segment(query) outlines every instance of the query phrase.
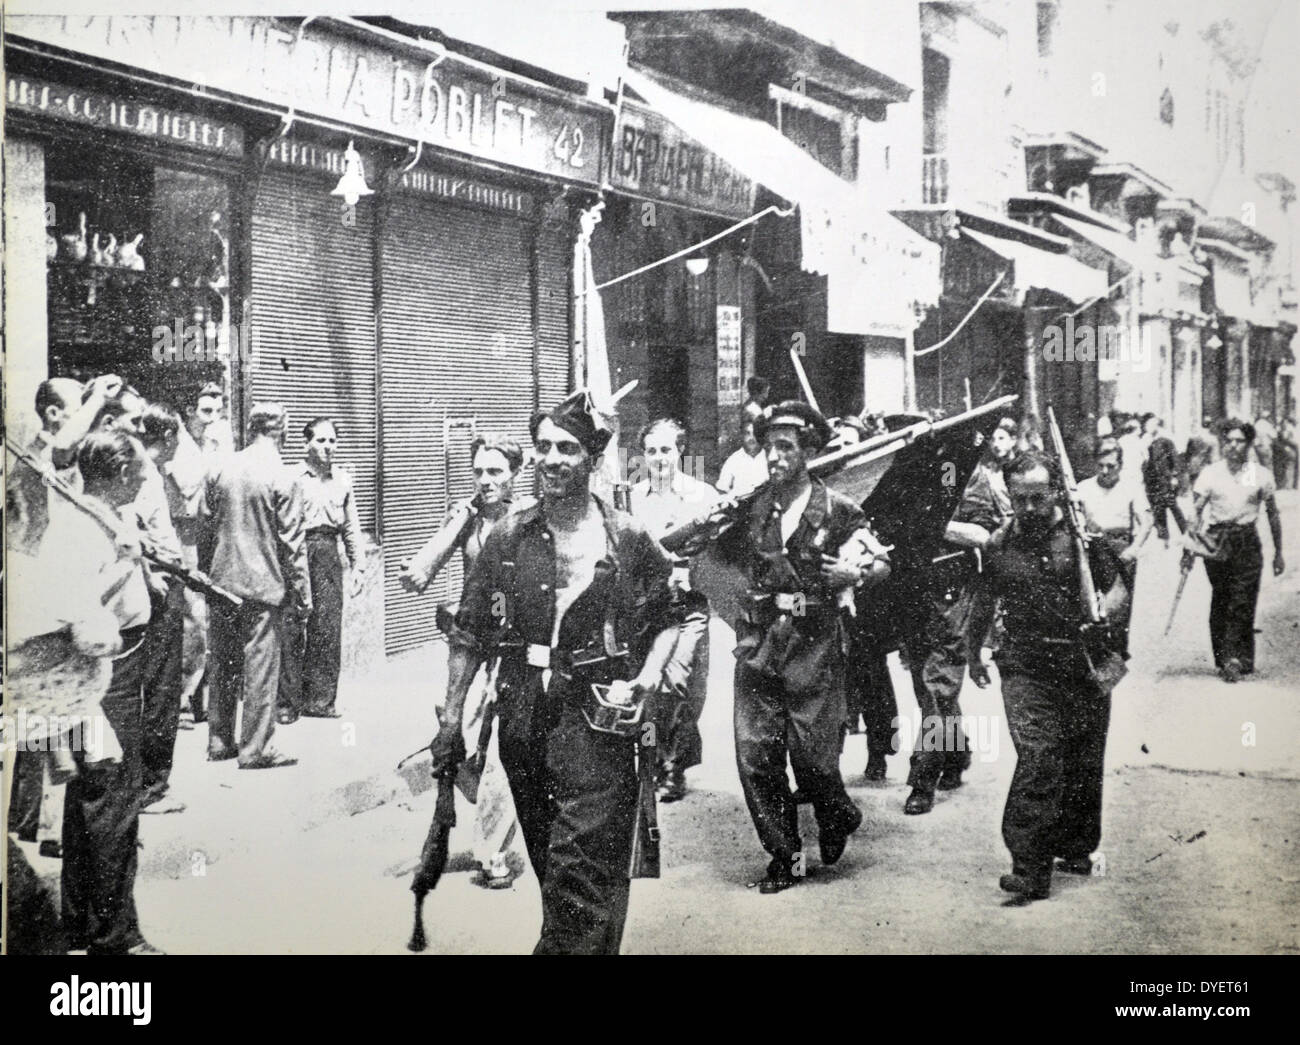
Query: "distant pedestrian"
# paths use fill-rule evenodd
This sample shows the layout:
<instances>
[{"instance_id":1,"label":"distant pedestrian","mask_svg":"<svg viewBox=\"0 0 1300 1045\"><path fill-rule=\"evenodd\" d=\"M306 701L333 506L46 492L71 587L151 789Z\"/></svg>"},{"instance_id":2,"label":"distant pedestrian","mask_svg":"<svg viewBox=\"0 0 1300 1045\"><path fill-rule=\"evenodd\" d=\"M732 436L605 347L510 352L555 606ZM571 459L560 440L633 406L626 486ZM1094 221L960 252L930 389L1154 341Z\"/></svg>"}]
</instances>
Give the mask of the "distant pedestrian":
<instances>
[{"instance_id":1,"label":"distant pedestrian","mask_svg":"<svg viewBox=\"0 0 1300 1045\"><path fill-rule=\"evenodd\" d=\"M1172 516L1181 534L1186 531L1187 525L1177 498L1182 482L1182 466L1173 442L1165 433L1162 419L1149 413L1144 420L1144 431L1147 441L1147 454L1143 467L1143 483L1152 514L1156 533L1168 548L1170 534L1167 517Z\"/></svg>"},{"instance_id":2,"label":"distant pedestrian","mask_svg":"<svg viewBox=\"0 0 1300 1045\"><path fill-rule=\"evenodd\" d=\"M339 430L332 418L322 417L310 421L302 430L306 445L306 459L293 472L303 504L303 525L311 584L312 608L303 625L300 614L288 614L281 618L286 630L281 663L278 722L289 725L300 716L335 719L341 715L335 707L340 669L345 574L351 573L353 596L358 590L363 542L351 476L334 462ZM346 560L338 553L341 542Z\"/></svg>"},{"instance_id":3,"label":"distant pedestrian","mask_svg":"<svg viewBox=\"0 0 1300 1045\"><path fill-rule=\"evenodd\" d=\"M742 445L726 459L719 475L716 488L726 494L742 495L751 491L767 481L768 473L766 457L754 434L754 421L747 417L742 428Z\"/></svg>"},{"instance_id":4,"label":"distant pedestrian","mask_svg":"<svg viewBox=\"0 0 1300 1045\"><path fill-rule=\"evenodd\" d=\"M767 379L760 376L751 376L746 382L747 398L742 407L742 416L747 420L752 421L757 419L763 412L767 405L770 391L770 383Z\"/></svg>"},{"instance_id":5,"label":"distant pedestrian","mask_svg":"<svg viewBox=\"0 0 1300 1045\"><path fill-rule=\"evenodd\" d=\"M1274 547L1273 574L1279 577L1284 570L1281 522L1275 499L1275 482L1272 472L1248 457L1255 434L1252 424L1232 418L1221 425L1223 458L1203 470L1194 485L1195 517L1191 534L1212 551L1204 562L1212 590L1209 623L1215 664L1225 681L1234 682L1255 670L1254 622L1262 569L1262 547L1257 527L1261 505L1265 510Z\"/></svg>"}]
</instances>

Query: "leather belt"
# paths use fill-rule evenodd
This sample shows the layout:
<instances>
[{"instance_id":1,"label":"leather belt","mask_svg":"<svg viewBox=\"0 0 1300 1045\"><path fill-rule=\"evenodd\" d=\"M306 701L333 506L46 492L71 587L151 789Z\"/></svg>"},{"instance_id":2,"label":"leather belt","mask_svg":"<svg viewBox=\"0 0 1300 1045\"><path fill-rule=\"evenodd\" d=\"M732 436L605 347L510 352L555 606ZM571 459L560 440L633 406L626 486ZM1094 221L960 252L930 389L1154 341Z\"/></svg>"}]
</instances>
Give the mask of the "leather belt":
<instances>
[{"instance_id":1,"label":"leather belt","mask_svg":"<svg viewBox=\"0 0 1300 1045\"><path fill-rule=\"evenodd\" d=\"M306 530L306 536L326 536L337 537L341 532L339 528L326 526L324 527L314 527Z\"/></svg>"}]
</instances>

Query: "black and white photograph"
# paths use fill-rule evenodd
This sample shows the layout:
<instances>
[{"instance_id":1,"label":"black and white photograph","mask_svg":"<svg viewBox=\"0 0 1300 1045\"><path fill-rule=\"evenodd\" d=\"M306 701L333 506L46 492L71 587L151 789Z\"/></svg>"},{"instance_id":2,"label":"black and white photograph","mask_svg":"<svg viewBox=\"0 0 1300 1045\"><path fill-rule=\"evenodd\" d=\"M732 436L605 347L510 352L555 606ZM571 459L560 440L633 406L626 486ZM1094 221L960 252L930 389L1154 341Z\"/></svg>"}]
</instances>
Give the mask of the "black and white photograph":
<instances>
[{"instance_id":1,"label":"black and white photograph","mask_svg":"<svg viewBox=\"0 0 1300 1045\"><path fill-rule=\"evenodd\" d=\"M98 956L827 955L1144 956L1148 972L1107 988L1105 1015L1228 1019L1260 1010L1236 958L1300 954L1300 509L1296 408L1300 4L1293 0L778 0L751 6L415 0L314 11L22 0L3 11L3 359L4 403L3 946L6 956L61 956L80 978L51 988L50 1014L149 1017L140 997L95 992ZM1192 982L1154 959L1222 955ZM894 966L902 1001L925 965Z\"/></svg>"}]
</instances>

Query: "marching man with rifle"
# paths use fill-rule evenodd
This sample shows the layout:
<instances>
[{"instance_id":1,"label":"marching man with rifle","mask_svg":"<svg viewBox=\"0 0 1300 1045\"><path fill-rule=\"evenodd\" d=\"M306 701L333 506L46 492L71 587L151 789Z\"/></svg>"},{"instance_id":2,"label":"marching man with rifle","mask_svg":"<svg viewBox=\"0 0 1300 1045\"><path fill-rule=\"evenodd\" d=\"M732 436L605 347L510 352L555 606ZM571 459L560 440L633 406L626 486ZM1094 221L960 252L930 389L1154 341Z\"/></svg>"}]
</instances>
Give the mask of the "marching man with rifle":
<instances>
[{"instance_id":1,"label":"marching man with rifle","mask_svg":"<svg viewBox=\"0 0 1300 1045\"><path fill-rule=\"evenodd\" d=\"M989 673L981 658L981 646L1000 598L1004 611L1005 637L995 657L1017 763L1003 815L1002 836L1012 856L1013 870L999 880L1002 889L1015 894L1014 905L1049 897L1055 857L1067 873L1089 875L1100 838L1103 765L1112 689L1125 672L1121 646L1106 621L1120 615L1128 594L1116 556L1103 540L1089 540L1072 475L1054 419L1050 418L1056 455L1028 450L1006 466L1006 476L1013 514L992 539L968 626L968 667L979 688L989 686Z\"/></svg>"},{"instance_id":2,"label":"marching man with rifle","mask_svg":"<svg viewBox=\"0 0 1300 1045\"><path fill-rule=\"evenodd\" d=\"M764 445L771 478L720 540L719 552L744 567L750 583L736 626L735 725L737 760L744 795L761 842L771 859L758 890L769 895L798 884L805 871L796 804L785 773L788 759L800 789L811 798L818 825L821 862L828 866L840 860L850 835L861 826L862 814L847 795L839 767L842 728L846 717L845 688L847 637L842 615L845 600L854 587L877 582L889 573L888 556L856 504L809 475L808 461L830 441L830 426L818 411L803 402L787 401L763 413L755 423L755 434Z\"/></svg>"},{"instance_id":3,"label":"marching man with rifle","mask_svg":"<svg viewBox=\"0 0 1300 1045\"><path fill-rule=\"evenodd\" d=\"M450 650L448 694L431 751L434 776L451 773L465 756L462 723L466 696L480 663L496 655L499 747L529 855L542 889L543 923L536 953L618 953L625 921L630 877L658 874L654 825L654 734L644 698L658 688L678 633L670 582L672 562L644 527L591 494L591 475L612 434L583 389L531 422L541 488L541 504L508 515L492 529L465 585L460 606L448 635Z\"/></svg>"}]
</instances>

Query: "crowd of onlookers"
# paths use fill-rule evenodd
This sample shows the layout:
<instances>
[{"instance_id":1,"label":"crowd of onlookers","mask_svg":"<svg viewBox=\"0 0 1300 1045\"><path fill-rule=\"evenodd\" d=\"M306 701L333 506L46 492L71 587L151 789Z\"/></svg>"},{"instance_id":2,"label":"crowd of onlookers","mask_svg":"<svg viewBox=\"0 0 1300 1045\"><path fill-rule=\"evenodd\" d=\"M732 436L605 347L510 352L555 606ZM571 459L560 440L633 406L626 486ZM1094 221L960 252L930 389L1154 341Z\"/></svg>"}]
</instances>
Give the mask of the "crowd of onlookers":
<instances>
[{"instance_id":1,"label":"crowd of onlookers","mask_svg":"<svg viewBox=\"0 0 1300 1045\"><path fill-rule=\"evenodd\" d=\"M84 382L57 377L41 383L34 402L39 428L10 458L6 490L7 596L20 613L7 619L8 683L6 713L21 715L8 829L48 858L62 859L60 928L68 949L100 953L158 954L140 932L133 898L139 815L184 812L185 802L170 787L178 731L209 722L208 760L236 759L241 769L275 768L295 763L269 744L274 728L307 716L334 719L345 559L355 569L361 540L348 474L332 465L339 431L331 418L316 418L305 426L303 462L289 467L280 458L288 435L288 412L278 404L256 404L250 412L248 445L235 452L222 386L211 383L190 391L181 410L148 400L114 374ZM38 918L15 920L10 949L48 947L59 935Z\"/></svg>"}]
</instances>

